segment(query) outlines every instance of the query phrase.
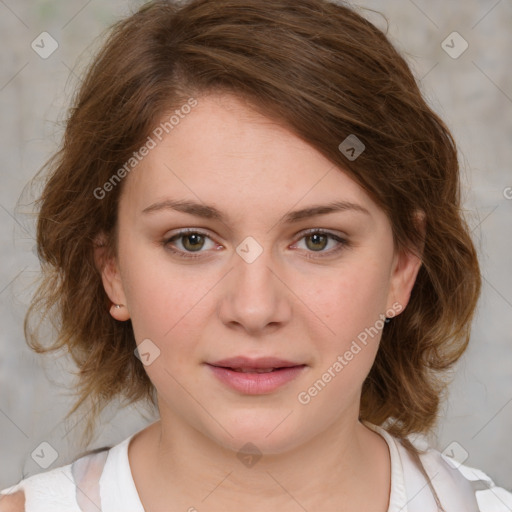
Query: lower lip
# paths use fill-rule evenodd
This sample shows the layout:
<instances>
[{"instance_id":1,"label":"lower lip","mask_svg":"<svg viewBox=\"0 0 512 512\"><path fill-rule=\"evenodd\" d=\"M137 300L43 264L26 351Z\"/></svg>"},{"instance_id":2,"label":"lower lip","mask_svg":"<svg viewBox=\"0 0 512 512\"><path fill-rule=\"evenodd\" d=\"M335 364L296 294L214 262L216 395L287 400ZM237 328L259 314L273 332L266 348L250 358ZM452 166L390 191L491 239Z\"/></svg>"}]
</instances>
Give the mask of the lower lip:
<instances>
[{"instance_id":1,"label":"lower lip","mask_svg":"<svg viewBox=\"0 0 512 512\"><path fill-rule=\"evenodd\" d=\"M265 373L249 373L237 372L227 368L213 366L214 365L207 365L219 380L233 389L242 393L250 395L268 394L296 378L303 372L306 367L305 365L285 368Z\"/></svg>"}]
</instances>

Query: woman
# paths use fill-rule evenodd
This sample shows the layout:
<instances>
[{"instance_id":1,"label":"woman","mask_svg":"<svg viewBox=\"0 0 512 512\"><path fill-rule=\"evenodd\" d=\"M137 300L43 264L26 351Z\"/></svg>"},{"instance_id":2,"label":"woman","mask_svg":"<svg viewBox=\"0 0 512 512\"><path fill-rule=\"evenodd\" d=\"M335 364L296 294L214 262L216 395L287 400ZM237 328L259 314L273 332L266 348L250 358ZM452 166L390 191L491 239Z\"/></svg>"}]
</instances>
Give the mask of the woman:
<instances>
[{"instance_id":1,"label":"woman","mask_svg":"<svg viewBox=\"0 0 512 512\"><path fill-rule=\"evenodd\" d=\"M70 414L85 404L93 407L85 430L90 440L97 415L112 399L145 400L157 406L160 419L111 448L86 453L71 464L30 477L5 490L0 510L53 511L261 510L263 506L271 510L474 511L511 510L512 495L484 475L408 438L434 429L447 372L465 351L481 283L476 253L460 210L459 175L455 144L446 127L425 102L406 63L379 30L350 8L321 0L193 0L180 6L164 1L150 1L135 14L117 24L86 76L68 120L62 149L49 164L49 177L40 202L37 243L45 275L27 318L26 331L31 347L40 352L67 347L79 367L78 400ZM30 321L35 314L56 310L60 313L59 337L49 348L41 345Z\"/></svg>"}]
</instances>

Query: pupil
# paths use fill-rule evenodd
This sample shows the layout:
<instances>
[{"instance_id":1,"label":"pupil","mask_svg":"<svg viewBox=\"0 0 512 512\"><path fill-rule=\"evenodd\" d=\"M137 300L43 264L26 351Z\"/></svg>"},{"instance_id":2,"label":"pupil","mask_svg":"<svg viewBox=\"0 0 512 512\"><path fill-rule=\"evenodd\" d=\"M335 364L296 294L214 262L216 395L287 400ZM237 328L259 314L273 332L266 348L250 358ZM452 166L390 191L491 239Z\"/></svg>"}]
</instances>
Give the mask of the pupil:
<instances>
[{"instance_id":1,"label":"pupil","mask_svg":"<svg viewBox=\"0 0 512 512\"><path fill-rule=\"evenodd\" d=\"M184 241L185 241L184 246L187 250L191 250L193 251L201 248L202 246L201 242L203 237L202 235L196 234L192 234L185 236ZM188 244L190 240L192 240L192 244ZM198 246L199 243L199 248Z\"/></svg>"},{"instance_id":2,"label":"pupil","mask_svg":"<svg viewBox=\"0 0 512 512\"><path fill-rule=\"evenodd\" d=\"M310 245L311 244L307 244L310 249L315 250L321 250L325 248L325 243L327 240L327 235L314 234L307 237L307 240L314 240L312 248ZM315 248L314 244L317 244L320 243L321 247L316 246Z\"/></svg>"}]
</instances>

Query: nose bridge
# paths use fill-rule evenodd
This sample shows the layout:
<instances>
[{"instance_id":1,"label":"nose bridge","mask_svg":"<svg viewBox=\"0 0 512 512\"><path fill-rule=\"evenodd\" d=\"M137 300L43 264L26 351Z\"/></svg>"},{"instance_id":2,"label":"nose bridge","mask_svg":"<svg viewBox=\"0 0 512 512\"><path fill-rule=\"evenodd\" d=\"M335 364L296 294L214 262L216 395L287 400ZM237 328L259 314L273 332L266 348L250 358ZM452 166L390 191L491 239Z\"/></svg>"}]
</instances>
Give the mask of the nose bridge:
<instances>
[{"instance_id":1,"label":"nose bridge","mask_svg":"<svg viewBox=\"0 0 512 512\"><path fill-rule=\"evenodd\" d=\"M247 291L251 291L251 295L255 297L261 293L265 295L272 293L275 277L271 269L273 267L271 250L268 247L253 259L249 260L240 257L236 265L234 276L237 281L237 291L245 291L241 288L246 288Z\"/></svg>"},{"instance_id":2,"label":"nose bridge","mask_svg":"<svg viewBox=\"0 0 512 512\"><path fill-rule=\"evenodd\" d=\"M281 323L287 320L290 313L290 306L287 302L286 292L283 285L274 273L275 265L271 248L265 248L249 236L237 248L237 252L235 256L235 266L228 277L227 286L220 311L222 322L239 324L249 331L257 331L263 329L269 324Z\"/></svg>"}]
</instances>

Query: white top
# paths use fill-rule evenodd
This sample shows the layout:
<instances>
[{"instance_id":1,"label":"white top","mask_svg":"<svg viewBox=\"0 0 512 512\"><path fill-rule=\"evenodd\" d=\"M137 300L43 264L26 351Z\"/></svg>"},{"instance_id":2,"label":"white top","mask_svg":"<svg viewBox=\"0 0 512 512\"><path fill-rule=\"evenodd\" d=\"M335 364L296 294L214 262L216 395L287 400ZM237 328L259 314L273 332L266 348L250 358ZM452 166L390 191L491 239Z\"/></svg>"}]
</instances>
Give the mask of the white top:
<instances>
[{"instance_id":1,"label":"white top","mask_svg":"<svg viewBox=\"0 0 512 512\"><path fill-rule=\"evenodd\" d=\"M123 512L145 512L132 477L128 456L128 446L135 433L111 448L81 457L70 464L27 477L15 485L0 491L4 494L23 490L25 494L25 512ZM495 486L494 482L482 471L461 464L429 447L422 446L420 441L409 438L413 444L421 449L426 448L426 452L420 455L420 459L435 489L445 512L512 512L512 493ZM439 512L426 479L405 447L382 428L364 421L364 424L382 436L388 444L391 461L391 488L388 512Z\"/></svg>"}]
</instances>

